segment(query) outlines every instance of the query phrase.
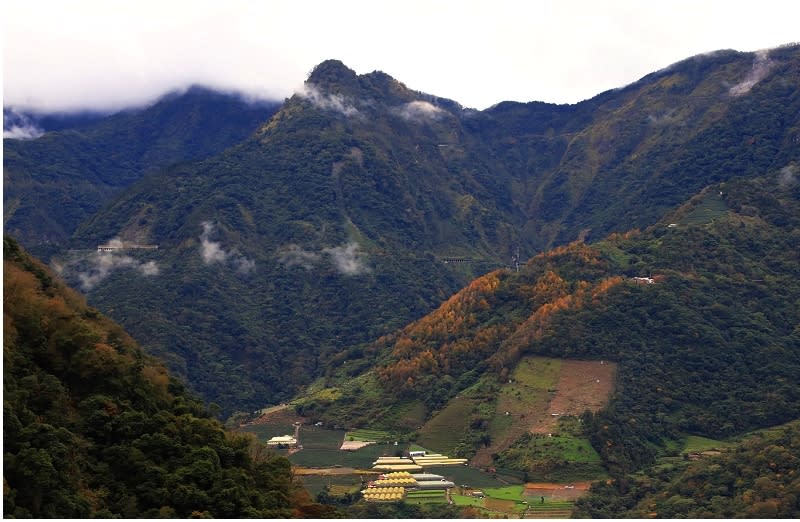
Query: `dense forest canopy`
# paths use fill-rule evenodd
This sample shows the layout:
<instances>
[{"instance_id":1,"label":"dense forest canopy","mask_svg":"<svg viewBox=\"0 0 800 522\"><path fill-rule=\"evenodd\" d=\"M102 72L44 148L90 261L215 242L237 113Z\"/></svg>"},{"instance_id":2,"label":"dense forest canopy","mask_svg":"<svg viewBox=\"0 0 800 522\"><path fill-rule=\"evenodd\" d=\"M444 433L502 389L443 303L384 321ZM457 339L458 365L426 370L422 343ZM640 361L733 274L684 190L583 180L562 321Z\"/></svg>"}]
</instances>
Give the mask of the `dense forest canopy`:
<instances>
[{"instance_id":1,"label":"dense forest canopy","mask_svg":"<svg viewBox=\"0 0 800 522\"><path fill-rule=\"evenodd\" d=\"M3 386L4 516L20 518L113 518L183 518L191 516L272 518L309 515L322 516L331 510L315 505L293 480L288 460L270 451L251 436L229 432L156 360L146 355L120 327L86 304L83 297L63 285L50 271L23 251L15 240L5 236L3 253L4 271Z\"/></svg>"}]
</instances>

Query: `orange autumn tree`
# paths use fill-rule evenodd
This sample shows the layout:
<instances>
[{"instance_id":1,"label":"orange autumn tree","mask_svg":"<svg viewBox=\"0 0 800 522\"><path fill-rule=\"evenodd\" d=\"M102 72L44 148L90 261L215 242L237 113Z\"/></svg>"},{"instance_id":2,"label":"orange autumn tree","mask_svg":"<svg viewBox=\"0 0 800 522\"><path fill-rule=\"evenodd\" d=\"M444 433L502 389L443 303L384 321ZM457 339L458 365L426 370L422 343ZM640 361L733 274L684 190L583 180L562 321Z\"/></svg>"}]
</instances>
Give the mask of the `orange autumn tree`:
<instances>
[{"instance_id":1,"label":"orange autumn tree","mask_svg":"<svg viewBox=\"0 0 800 522\"><path fill-rule=\"evenodd\" d=\"M456 378L473 369L487 366L499 374L512 368L523 354L529 352L547 331L555 314L598 304L606 292L622 281L620 276L609 276L607 265L599 251L582 243L573 243L536 256L527 263L523 271L517 274L507 270L498 270L477 279L464 289L450 298L435 311L393 335L382 338L377 344L390 351L393 361L378 369L378 377L388 390L410 394L428 376L440 377L448 375Z\"/></svg>"}]
</instances>

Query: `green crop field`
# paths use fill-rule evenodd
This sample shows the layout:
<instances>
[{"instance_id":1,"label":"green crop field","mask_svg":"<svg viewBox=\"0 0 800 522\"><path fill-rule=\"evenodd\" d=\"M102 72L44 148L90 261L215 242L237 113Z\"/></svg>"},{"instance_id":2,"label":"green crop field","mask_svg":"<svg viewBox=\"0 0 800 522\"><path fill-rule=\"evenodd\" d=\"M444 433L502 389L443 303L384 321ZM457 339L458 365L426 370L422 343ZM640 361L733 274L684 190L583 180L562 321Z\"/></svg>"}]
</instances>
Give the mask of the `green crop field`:
<instances>
[{"instance_id":1,"label":"green crop field","mask_svg":"<svg viewBox=\"0 0 800 522\"><path fill-rule=\"evenodd\" d=\"M513 485L509 486L496 488L484 488L483 491L487 497L504 500L508 500L521 501L523 497L524 487L523 485Z\"/></svg>"},{"instance_id":2,"label":"green crop field","mask_svg":"<svg viewBox=\"0 0 800 522\"><path fill-rule=\"evenodd\" d=\"M473 488L482 488L501 487L508 484L499 480L488 473L468 466L432 466L425 468L425 472L441 475L451 480L458 486L465 484Z\"/></svg>"},{"instance_id":3,"label":"green crop field","mask_svg":"<svg viewBox=\"0 0 800 522\"><path fill-rule=\"evenodd\" d=\"M355 429L357 430L352 430L346 433L345 440L360 441L371 441L375 442L388 441L392 436L389 432L380 430L362 429Z\"/></svg>"},{"instance_id":4,"label":"green crop field","mask_svg":"<svg viewBox=\"0 0 800 522\"><path fill-rule=\"evenodd\" d=\"M319 427L303 425L300 429L299 436L299 442L305 449L339 449L344 439L345 433L343 430L331 430Z\"/></svg>"},{"instance_id":5,"label":"green crop field","mask_svg":"<svg viewBox=\"0 0 800 522\"><path fill-rule=\"evenodd\" d=\"M477 405L477 401L463 397L457 397L449 402L447 406L422 427L418 441L421 445L444 454L451 454L462 437L464 432L469 429L469 423L473 408Z\"/></svg>"},{"instance_id":6,"label":"green crop field","mask_svg":"<svg viewBox=\"0 0 800 522\"><path fill-rule=\"evenodd\" d=\"M355 451L342 451L338 449L326 448L306 448L291 455L289 459L293 464L305 467L317 468L338 466L365 469L370 469L377 457L385 455L392 455L396 447L386 444L374 444Z\"/></svg>"},{"instance_id":7,"label":"green crop field","mask_svg":"<svg viewBox=\"0 0 800 522\"><path fill-rule=\"evenodd\" d=\"M469 496L455 494L451 494L451 498L457 506L466 506L483 507L483 498L480 498Z\"/></svg>"}]
</instances>

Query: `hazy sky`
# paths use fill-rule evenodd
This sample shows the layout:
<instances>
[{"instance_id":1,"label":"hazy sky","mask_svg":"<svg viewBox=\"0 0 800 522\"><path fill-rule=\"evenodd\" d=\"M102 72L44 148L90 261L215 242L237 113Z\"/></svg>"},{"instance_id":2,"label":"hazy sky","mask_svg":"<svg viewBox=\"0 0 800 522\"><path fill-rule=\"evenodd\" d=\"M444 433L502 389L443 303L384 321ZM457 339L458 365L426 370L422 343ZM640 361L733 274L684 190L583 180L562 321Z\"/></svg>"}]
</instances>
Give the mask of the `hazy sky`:
<instances>
[{"instance_id":1,"label":"hazy sky","mask_svg":"<svg viewBox=\"0 0 800 522\"><path fill-rule=\"evenodd\" d=\"M504 100L574 103L611 88L620 87L689 56L721 49L752 51L800 41L800 1L664 0L485 0L481 1L351 0L304 1L252 0L101 0L4 0L0 5L3 28L3 104L50 110L89 108L109 109L147 102L165 91L196 83L277 99L292 95L316 64L328 58L337 58L360 74L380 69L416 90L452 99L468 107L482 109Z\"/></svg>"}]
</instances>

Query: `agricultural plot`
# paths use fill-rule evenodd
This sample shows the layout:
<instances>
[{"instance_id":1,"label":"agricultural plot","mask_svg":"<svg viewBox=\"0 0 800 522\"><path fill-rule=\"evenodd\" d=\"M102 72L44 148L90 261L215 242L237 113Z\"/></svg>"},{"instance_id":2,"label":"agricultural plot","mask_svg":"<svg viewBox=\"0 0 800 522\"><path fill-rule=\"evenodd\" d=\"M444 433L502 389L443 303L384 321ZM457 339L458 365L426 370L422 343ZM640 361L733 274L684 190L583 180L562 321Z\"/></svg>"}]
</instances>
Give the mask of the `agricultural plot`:
<instances>
[{"instance_id":1,"label":"agricultural plot","mask_svg":"<svg viewBox=\"0 0 800 522\"><path fill-rule=\"evenodd\" d=\"M491 455L499 452L508 447L523 434L529 430L530 426L538 422L547 415L549 405L561 372L562 361L558 359L539 357L525 357L518 364L512 373L508 383L503 384L497 396L496 407L489 426L490 447L480 449L472 461L474 466L485 467L492 465Z\"/></svg>"},{"instance_id":2,"label":"agricultural plot","mask_svg":"<svg viewBox=\"0 0 800 522\"><path fill-rule=\"evenodd\" d=\"M558 417L566 415L579 416L585 411L597 412L607 404L613 390L616 376L616 364L606 361L593 361L563 360L554 395L546 413L530 430L535 433L552 433L557 427Z\"/></svg>"},{"instance_id":3,"label":"agricultural plot","mask_svg":"<svg viewBox=\"0 0 800 522\"><path fill-rule=\"evenodd\" d=\"M524 518L543 519L566 519L571 518L571 514L574 507L574 502L566 500L550 500L543 503L535 502L529 502L524 513Z\"/></svg>"},{"instance_id":4,"label":"agricultural plot","mask_svg":"<svg viewBox=\"0 0 800 522\"><path fill-rule=\"evenodd\" d=\"M394 445L382 444L374 444L355 451L340 451L337 446L333 448L329 447L306 448L291 455L289 459L294 465L313 468L320 468L338 466L360 469L370 469L377 458L384 455L392 455L396 449Z\"/></svg>"},{"instance_id":5,"label":"agricultural plot","mask_svg":"<svg viewBox=\"0 0 800 522\"><path fill-rule=\"evenodd\" d=\"M320 427L304 425L300 427L299 438L299 443L306 449L333 449L338 450L344 438L345 434L345 430L332 430Z\"/></svg>"},{"instance_id":6,"label":"agricultural plot","mask_svg":"<svg viewBox=\"0 0 800 522\"><path fill-rule=\"evenodd\" d=\"M389 432L380 430L360 429L352 430L346 433L345 438L346 441L377 442L388 442L392 436Z\"/></svg>"},{"instance_id":7,"label":"agricultural plot","mask_svg":"<svg viewBox=\"0 0 800 522\"><path fill-rule=\"evenodd\" d=\"M458 486L466 485L471 488L476 488L481 489L485 488L500 487L508 485L496 477L479 469L467 466L433 466L424 468L426 473L432 473L441 475L451 480Z\"/></svg>"},{"instance_id":8,"label":"agricultural plot","mask_svg":"<svg viewBox=\"0 0 800 522\"><path fill-rule=\"evenodd\" d=\"M470 419L473 409L479 404L476 400L464 397L457 397L449 402L446 407L423 426L418 439L419 444L445 454L452 454L464 434L469 428Z\"/></svg>"},{"instance_id":9,"label":"agricultural plot","mask_svg":"<svg viewBox=\"0 0 800 522\"><path fill-rule=\"evenodd\" d=\"M305 487L314 498L319 494L327 489L331 496L343 496L347 493L355 493L361 490L361 477L356 475L317 476L312 475L299 477Z\"/></svg>"},{"instance_id":10,"label":"agricultural plot","mask_svg":"<svg viewBox=\"0 0 800 522\"><path fill-rule=\"evenodd\" d=\"M717 193L714 192L707 195L703 199L699 204L682 218L679 223L685 225L700 225L709 223L723 216L728 209L727 205L724 201Z\"/></svg>"},{"instance_id":11,"label":"agricultural plot","mask_svg":"<svg viewBox=\"0 0 800 522\"><path fill-rule=\"evenodd\" d=\"M413 504L442 504L447 503L446 494L444 490L413 490L406 492L405 502Z\"/></svg>"},{"instance_id":12,"label":"agricultural plot","mask_svg":"<svg viewBox=\"0 0 800 522\"><path fill-rule=\"evenodd\" d=\"M450 495L456 505L461 506L470 506L480 508L488 513L501 514L506 516L511 515L517 516L526 510L526 504L523 500L523 496L524 487L521 485L503 487L482 489L482 497L478 497L469 495L456 494Z\"/></svg>"}]
</instances>

